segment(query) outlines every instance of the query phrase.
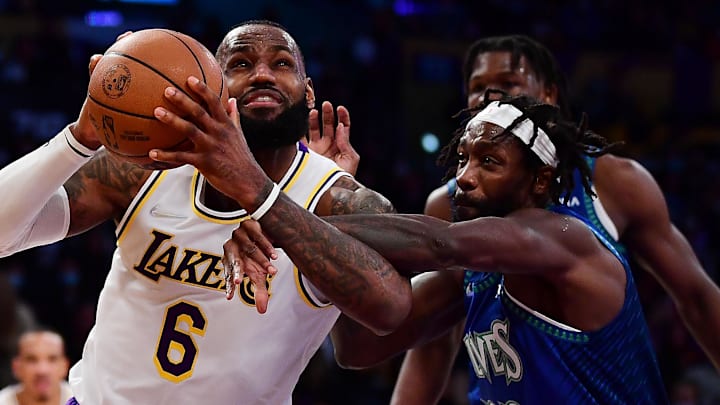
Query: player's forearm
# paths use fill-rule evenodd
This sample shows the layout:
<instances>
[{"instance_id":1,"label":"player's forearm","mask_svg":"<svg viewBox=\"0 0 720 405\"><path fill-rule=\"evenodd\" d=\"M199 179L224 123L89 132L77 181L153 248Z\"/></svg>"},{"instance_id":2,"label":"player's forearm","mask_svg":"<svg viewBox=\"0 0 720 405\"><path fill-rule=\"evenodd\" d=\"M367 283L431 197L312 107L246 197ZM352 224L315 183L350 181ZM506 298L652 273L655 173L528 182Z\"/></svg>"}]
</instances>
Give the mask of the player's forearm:
<instances>
[{"instance_id":1,"label":"player's forearm","mask_svg":"<svg viewBox=\"0 0 720 405\"><path fill-rule=\"evenodd\" d=\"M666 221L655 221L660 225L655 227L651 226L636 227L645 232L627 232L624 240L640 265L651 273L671 297L684 323L715 367L720 370L720 303L720 289L706 273L688 241L675 226Z\"/></svg>"},{"instance_id":2,"label":"player's forearm","mask_svg":"<svg viewBox=\"0 0 720 405\"><path fill-rule=\"evenodd\" d=\"M462 338L463 324L459 323L453 330L424 345L414 348L406 353L392 394L391 405L404 405L408 404L417 405L433 405L439 402L449 379Z\"/></svg>"},{"instance_id":3,"label":"player's forearm","mask_svg":"<svg viewBox=\"0 0 720 405\"><path fill-rule=\"evenodd\" d=\"M675 303L678 309L680 316L716 369L720 372L720 339L717 338L720 336L720 289L708 279L710 283L705 285L692 299L684 300L675 299Z\"/></svg>"},{"instance_id":4,"label":"player's forearm","mask_svg":"<svg viewBox=\"0 0 720 405\"><path fill-rule=\"evenodd\" d=\"M321 219L294 203L282 193L272 207L261 219L261 224L264 230L288 255L301 272L332 302L346 314L377 333L385 334L395 329L405 318L410 309L411 295L409 282L398 273L381 255L364 244L341 232Z\"/></svg>"},{"instance_id":5,"label":"player's forearm","mask_svg":"<svg viewBox=\"0 0 720 405\"><path fill-rule=\"evenodd\" d=\"M68 219L47 229L42 226L36 227L34 223L49 201L53 200L53 210L67 210L67 199L61 188L65 181L85 163L94 152L81 145L66 128L44 145L0 170L0 188L8 194L0 200L0 254L5 255L11 254L15 251L61 238L63 231L67 232ZM27 238L35 238L39 240L27 242ZM55 205L64 205L64 207L55 207ZM39 231L47 235L38 235Z\"/></svg>"},{"instance_id":6,"label":"player's forearm","mask_svg":"<svg viewBox=\"0 0 720 405\"><path fill-rule=\"evenodd\" d=\"M324 217L327 221L343 232L361 241L380 253L384 257L400 272L407 275L419 272L448 267L453 256L446 251L444 239L433 236L450 226L448 222L425 216L408 214L388 214L386 215L356 215Z\"/></svg>"}]
</instances>

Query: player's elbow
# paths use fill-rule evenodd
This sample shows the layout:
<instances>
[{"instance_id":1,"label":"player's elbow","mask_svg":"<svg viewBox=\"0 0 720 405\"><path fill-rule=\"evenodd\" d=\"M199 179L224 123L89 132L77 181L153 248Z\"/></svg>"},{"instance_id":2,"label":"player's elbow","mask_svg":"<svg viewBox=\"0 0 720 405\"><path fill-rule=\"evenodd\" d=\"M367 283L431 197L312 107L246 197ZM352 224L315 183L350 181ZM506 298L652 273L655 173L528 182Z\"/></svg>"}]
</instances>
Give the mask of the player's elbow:
<instances>
[{"instance_id":1,"label":"player's elbow","mask_svg":"<svg viewBox=\"0 0 720 405\"><path fill-rule=\"evenodd\" d=\"M371 351L366 351L361 348L354 345L352 346L335 344L334 349L334 354L336 362L342 369L359 370L370 368L375 366L384 360L383 358L378 356Z\"/></svg>"},{"instance_id":2,"label":"player's elbow","mask_svg":"<svg viewBox=\"0 0 720 405\"><path fill-rule=\"evenodd\" d=\"M386 300L373 311L375 318L371 325L366 325L372 332L379 336L385 336L393 332L399 328L407 318L412 307L412 291L409 283L405 281L398 289L388 292L389 296Z\"/></svg>"}]
</instances>

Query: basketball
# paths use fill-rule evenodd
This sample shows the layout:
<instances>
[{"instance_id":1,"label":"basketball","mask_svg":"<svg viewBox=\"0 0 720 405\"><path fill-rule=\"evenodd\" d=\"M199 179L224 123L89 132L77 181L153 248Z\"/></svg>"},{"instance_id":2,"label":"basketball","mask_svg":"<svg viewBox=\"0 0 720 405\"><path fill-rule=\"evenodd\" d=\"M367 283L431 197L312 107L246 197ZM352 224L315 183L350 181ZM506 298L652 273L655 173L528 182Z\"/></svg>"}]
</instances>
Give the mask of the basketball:
<instances>
[{"instance_id":1,"label":"basketball","mask_svg":"<svg viewBox=\"0 0 720 405\"><path fill-rule=\"evenodd\" d=\"M163 97L165 88L172 86L193 97L186 83L188 76L193 75L206 83L211 90L217 93L227 107L228 93L221 69L211 52L199 42L188 35L165 29L147 29L132 33L113 44L104 54L91 74L86 109L102 143L108 151L142 167L150 169L166 169L173 166L150 159L147 154L151 149L184 150L192 148L192 143L183 135L171 130L154 117L153 110L160 105L173 112L178 113Z\"/></svg>"}]
</instances>

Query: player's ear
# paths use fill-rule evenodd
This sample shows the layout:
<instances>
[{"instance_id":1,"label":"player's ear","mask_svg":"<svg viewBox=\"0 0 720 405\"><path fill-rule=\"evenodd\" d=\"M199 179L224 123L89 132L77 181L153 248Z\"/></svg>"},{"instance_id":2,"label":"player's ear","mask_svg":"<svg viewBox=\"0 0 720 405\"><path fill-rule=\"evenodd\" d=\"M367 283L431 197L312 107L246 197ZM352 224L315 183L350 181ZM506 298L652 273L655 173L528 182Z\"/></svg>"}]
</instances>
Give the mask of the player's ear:
<instances>
[{"instance_id":1,"label":"player's ear","mask_svg":"<svg viewBox=\"0 0 720 405\"><path fill-rule=\"evenodd\" d=\"M558 88L556 84L552 84L550 85L545 85L542 98L542 101L548 104L557 105L558 103Z\"/></svg>"},{"instance_id":2,"label":"player's ear","mask_svg":"<svg viewBox=\"0 0 720 405\"><path fill-rule=\"evenodd\" d=\"M533 192L538 195L543 195L549 192L551 184L553 180L554 168L550 166L542 166L537 172L533 182Z\"/></svg>"},{"instance_id":3,"label":"player's ear","mask_svg":"<svg viewBox=\"0 0 720 405\"><path fill-rule=\"evenodd\" d=\"M311 109L315 107L315 97L312 79L308 77L308 78L305 79L305 89L307 104L307 108Z\"/></svg>"}]
</instances>

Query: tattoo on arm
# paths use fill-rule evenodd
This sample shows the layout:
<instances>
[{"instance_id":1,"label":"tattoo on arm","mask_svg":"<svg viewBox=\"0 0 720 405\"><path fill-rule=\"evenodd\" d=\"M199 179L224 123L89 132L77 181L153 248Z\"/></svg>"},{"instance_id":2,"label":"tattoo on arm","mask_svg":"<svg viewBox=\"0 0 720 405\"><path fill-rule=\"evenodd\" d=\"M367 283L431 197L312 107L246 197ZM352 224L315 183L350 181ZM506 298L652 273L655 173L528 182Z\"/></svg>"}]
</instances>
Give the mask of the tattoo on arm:
<instances>
[{"instance_id":1,"label":"tattoo on arm","mask_svg":"<svg viewBox=\"0 0 720 405\"><path fill-rule=\"evenodd\" d=\"M72 216L70 233L74 234L82 231L117 214L127 207L149 172L137 166L109 156L106 151L101 151L88 162L64 184L71 206ZM87 198L91 193L94 198Z\"/></svg>"},{"instance_id":2,"label":"tattoo on arm","mask_svg":"<svg viewBox=\"0 0 720 405\"><path fill-rule=\"evenodd\" d=\"M392 314L391 308L409 296L409 284L382 256L362 243L328 225L308 211L288 200L282 194L278 201L262 220L263 229L281 246L307 278L337 306L351 317L367 326L385 314ZM357 190L365 190L361 187L347 188L333 187L338 195L333 197L333 213L376 212L387 212L393 208L389 202L376 193L356 194Z\"/></svg>"},{"instance_id":3,"label":"tattoo on arm","mask_svg":"<svg viewBox=\"0 0 720 405\"><path fill-rule=\"evenodd\" d=\"M372 190L363 187L353 180L347 177L343 177L337 181L330 191L332 198L332 203L330 211L331 215L361 214L371 214L394 213L395 210L390 201L378 193Z\"/></svg>"},{"instance_id":4,"label":"tattoo on arm","mask_svg":"<svg viewBox=\"0 0 720 405\"><path fill-rule=\"evenodd\" d=\"M65 185L69 198L74 200L81 196L87 189L90 182L97 182L101 185L117 191L121 193L134 194L133 192L141 183L147 175L147 172L138 166L111 157L104 151L95 156L76 173L71 177Z\"/></svg>"}]
</instances>

